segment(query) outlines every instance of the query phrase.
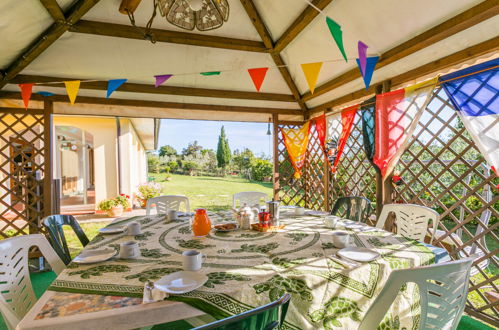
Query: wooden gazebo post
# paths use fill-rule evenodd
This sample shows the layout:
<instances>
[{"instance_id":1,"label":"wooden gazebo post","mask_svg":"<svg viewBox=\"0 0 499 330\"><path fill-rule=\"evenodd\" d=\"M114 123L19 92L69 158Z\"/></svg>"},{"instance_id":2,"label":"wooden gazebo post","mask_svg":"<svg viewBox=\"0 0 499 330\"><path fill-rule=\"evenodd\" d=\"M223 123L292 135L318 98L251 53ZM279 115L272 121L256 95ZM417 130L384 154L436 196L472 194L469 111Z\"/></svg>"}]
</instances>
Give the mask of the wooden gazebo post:
<instances>
[{"instance_id":1,"label":"wooden gazebo post","mask_svg":"<svg viewBox=\"0 0 499 330\"><path fill-rule=\"evenodd\" d=\"M280 188L279 181L279 176L278 143L278 117L277 113L272 115L273 129L273 139L272 137L273 145L273 200L279 200L279 192Z\"/></svg>"}]
</instances>

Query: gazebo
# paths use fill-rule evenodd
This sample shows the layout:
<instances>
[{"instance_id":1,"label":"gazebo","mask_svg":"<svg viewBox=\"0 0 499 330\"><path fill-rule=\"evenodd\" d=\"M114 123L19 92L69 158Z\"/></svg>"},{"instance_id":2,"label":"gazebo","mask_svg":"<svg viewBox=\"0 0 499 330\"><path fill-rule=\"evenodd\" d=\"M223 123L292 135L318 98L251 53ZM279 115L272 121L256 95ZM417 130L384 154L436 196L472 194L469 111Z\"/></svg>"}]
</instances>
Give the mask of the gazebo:
<instances>
[{"instance_id":1,"label":"gazebo","mask_svg":"<svg viewBox=\"0 0 499 330\"><path fill-rule=\"evenodd\" d=\"M0 178L2 228L15 227L18 234L37 233L40 218L57 212L59 191L53 179L53 115L103 116L113 118L188 119L273 123L274 199L286 204L301 205L314 210L330 211L335 200L343 196L363 196L373 202L370 220L374 224L384 204L409 203L427 206L440 212L440 221L432 244L446 248L455 260L478 253L473 267L466 312L495 326L499 326L498 215L498 178L458 114L458 109L445 92L442 79L432 85L427 97L394 164L387 173L383 173L366 151L366 114L376 103L376 97L498 59L499 0L421 1L270 0L201 0L202 9L193 14L194 0L171 1L161 0L123 1L121 13L119 0L4 0L0 5L0 29L2 37L0 57ZM329 128L332 118L355 106L357 112L351 119L351 131L337 165L332 172L324 135L318 123L322 118ZM36 166L12 172L14 137L24 139L28 131L34 150L27 157ZM300 160L300 175L296 175L297 161L290 158L285 135L294 135L307 124L308 143ZM26 188L18 202L24 204L26 212L21 212L4 199L13 192L13 181ZM13 220L6 217L7 212L16 212L19 217ZM77 82L76 92L68 88L68 82ZM368 67L372 63L372 77L366 78Z\"/></svg>"}]
</instances>

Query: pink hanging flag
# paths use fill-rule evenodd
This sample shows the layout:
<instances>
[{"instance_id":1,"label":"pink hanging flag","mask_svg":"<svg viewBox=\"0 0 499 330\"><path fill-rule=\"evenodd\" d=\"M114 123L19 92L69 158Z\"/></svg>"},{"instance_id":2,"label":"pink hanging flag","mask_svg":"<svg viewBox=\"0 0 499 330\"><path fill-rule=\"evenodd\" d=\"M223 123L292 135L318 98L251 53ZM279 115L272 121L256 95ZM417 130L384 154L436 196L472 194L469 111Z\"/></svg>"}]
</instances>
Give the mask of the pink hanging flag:
<instances>
[{"instance_id":1,"label":"pink hanging flag","mask_svg":"<svg viewBox=\"0 0 499 330\"><path fill-rule=\"evenodd\" d=\"M167 74L165 75L156 75L154 76L156 80L155 82L155 86L156 88L158 87L169 79L174 75L170 74Z\"/></svg>"},{"instance_id":2,"label":"pink hanging flag","mask_svg":"<svg viewBox=\"0 0 499 330\"><path fill-rule=\"evenodd\" d=\"M361 41L358 41L358 56L360 64L360 68L362 76L364 76L366 71L366 58L367 50L368 46Z\"/></svg>"},{"instance_id":3,"label":"pink hanging flag","mask_svg":"<svg viewBox=\"0 0 499 330\"><path fill-rule=\"evenodd\" d=\"M27 84L20 84L18 85L21 90L21 94L26 111L28 108L29 103L32 93L32 88L34 84L33 83L29 83Z\"/></svg>"}]
</instances>

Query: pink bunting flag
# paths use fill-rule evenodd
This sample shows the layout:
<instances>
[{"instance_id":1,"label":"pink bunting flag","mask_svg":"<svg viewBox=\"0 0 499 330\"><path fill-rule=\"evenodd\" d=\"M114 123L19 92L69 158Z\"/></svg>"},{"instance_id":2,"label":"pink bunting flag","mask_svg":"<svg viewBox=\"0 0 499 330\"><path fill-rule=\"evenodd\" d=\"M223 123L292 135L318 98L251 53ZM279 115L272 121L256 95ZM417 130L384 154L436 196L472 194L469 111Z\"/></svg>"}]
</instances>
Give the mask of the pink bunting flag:
<instances>
[{"instance_id":1,"label":"pink bunting flag","mask_svg":"<svg viewBox=\"0 0 499 330\"><path fill-rule=\"evenodd\" d=\"M28 108L29 103L32 93L32 88L34 84L33 83L29 83L27 84L20 84L18 85L21 90L21 94L26 111Z\"/></svg>"},{"instance_id":2,"label":"pink bunting flag","mask_svg":"<svg viewBox=\"0 0 499 330\"><path fill-rule=\"evenodd\" d=\"M361 41L358 41L358 53L360 65L360 68L362 76L364 76L366 71L366 62L367 62L366 58L367 50L368 46Z\"/></svg>"},{"instance_id":3,"label":"pink bunting flag","mask_svg":"<svg viewBox=\"0 0 499 330\"><path fill-rule=\"evenodd\" d=\"M172 74L167 74L165 75L156 75L154 76L156 80L155 82L155 86L156 88L163 84L165 82L173 76Z\"/></svg>"}]
</instances>

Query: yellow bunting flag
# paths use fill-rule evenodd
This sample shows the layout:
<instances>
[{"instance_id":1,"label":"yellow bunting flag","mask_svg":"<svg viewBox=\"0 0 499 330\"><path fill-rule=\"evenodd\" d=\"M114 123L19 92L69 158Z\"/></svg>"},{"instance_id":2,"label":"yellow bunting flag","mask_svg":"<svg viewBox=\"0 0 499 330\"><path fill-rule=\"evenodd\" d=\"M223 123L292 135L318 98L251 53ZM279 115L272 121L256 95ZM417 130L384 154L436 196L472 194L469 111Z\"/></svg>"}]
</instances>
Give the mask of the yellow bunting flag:
<instances>
[{"instance_id":1,"label":"yellow bunting flag","mask_svg":"<svg viewBox=\"0 0 499 330\"><path fill-rule=\"evenodd\" d=\"M64 81L64 82L68 96L72 105L74 104L79 90L80 85L80 81L78 80L74 81Z\"/></svg>"},{"instance_id":2,"label":"yellow bunting flag","mask_svg":"<svg viewBox=\"0 0 499 330\"><path fill-rule=\"evenodd\" d=\"M315 89L315 88L321 68L323 64L323 62L317 62L315 63L311 63L301 64L302 70L304 74L310 89L311 94L313 94Z\"/></svg>"},{"instance_id":3,"label":"yellow bunting flag","mask_svg":"<svg viewBox=\"0 0 499 330\"><path fill-rule=\"evenodd\" d=\"M308 122L300 128L280 128L282 134L284 139L284 143L287 151L290 158L291 163L295 170L294 177L298 180L301 176L301 169L304 165L307 147L309 138L310 122Z\"/></svg>"}]
</instances>

